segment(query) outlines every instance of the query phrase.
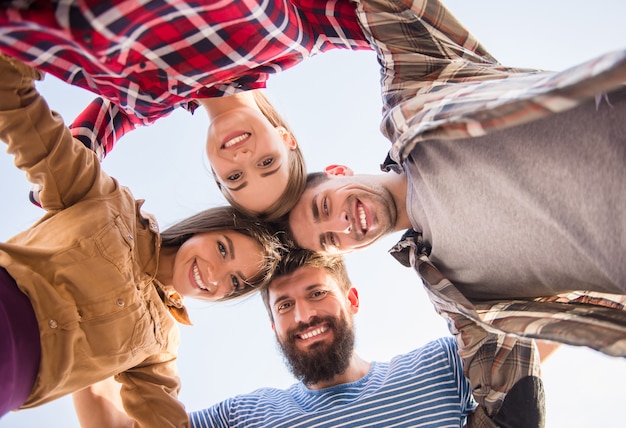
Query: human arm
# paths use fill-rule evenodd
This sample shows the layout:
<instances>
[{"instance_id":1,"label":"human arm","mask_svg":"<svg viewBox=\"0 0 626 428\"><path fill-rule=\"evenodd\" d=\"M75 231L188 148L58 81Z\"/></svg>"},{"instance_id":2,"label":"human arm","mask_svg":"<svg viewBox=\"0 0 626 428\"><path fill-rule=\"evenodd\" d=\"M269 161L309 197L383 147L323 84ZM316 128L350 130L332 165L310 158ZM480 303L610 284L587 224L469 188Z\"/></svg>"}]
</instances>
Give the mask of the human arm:
<instances>
[{"instance_id":1,"label":"human arm","mask_svg":"<svg viewBox=\"0 0 626 428\"><path fill-rule=\"evenodd\" d=\"M533 340L503 333L490 332L463 312L470 313L463 296L430 262L426 256L422 254L413 264L424 281L428 293L438 313L447 320L450 332L454 335L457 342L465 376L469 380L474 398L478 403L476 410L467 418L467 428L539 428L545 426L545 400L542 381L540 377L540 367L539 353Z\"/></svg>"},{"instance_id":2,"label":"human arm","mask_svg":"<svg viewBox=\"0 0 626 428\"><path fill-rule=\"evenodd\" d=\"M119 139L127 133L141 125L134 116L129 116L114 103L99 96L91 102L75 119L69 127L73 136L96 153L100 161L112 150Z\"/></svg>"},{"instance_id":3,"label":"human arm","mask_svg":"<svg viewBox=\"0 0 626 428\"><path fill-rule=\"evenodd\" d=\"M201 410L195 411L189 413L191 428L227 428L230 426L231 414L230 410L236 401L236 398L229 398L210 407Z\"/></svg>"},{"instance_id":4,"label":"human arm","mask_svg":"<svg viewBox=\"0 0 626 428\"><path fill-rule=\"evenodd\" d=\"M30 181L44 187L41 197L43 207L48 210L62 209L86 197L107 194L114 190L117 185L115 181L103 172L95 156L71 136L61 117L50 109L45 101L35 88L34 80L43 78L42 74L15 59L2 55L0 59L0 130L0 139L8 144L7 151L15 156L15 165L25 171Z\"/></svg>"},{"instance_id":5,"label":"human arm","mask_svg":"<svg viewBox=\"0 0 626 428\"><path fill-rule=\"evenodd\" d=\"M189 419L183 404L177 399L180 388L180 380L177 373L175 356L168 353L163 353L149 358L141 364L115 376L115 380L122 384L120 392L123 405L128 417L134 421L134 427L163 427L180 428L189 427Z\"/></svg>"},{"instance_id":6,"label":"human arm","mask_svg":"<svg viewBox=\"0 0 626 428\"><path fill-rule=\"evenodd\" d=\"M541 427L545 426L545 398L540 373L539 353L532 340L509 335L489 333L471 320L457 314L453 314L448 320L450 329L457 341L465 375L471 384L474 397L480 406L468 417L467 428L495 427L510 428L516 427L523 428Z\"/></svg>"},{"instance_id":7,"label":"human arm","mask_svg":"<svg viewBox=\"0 0 626 428\"><path fill-rule=\"evenodd\" d=\"M74 393L72 397L75 409L81 428L98 428L102 427L113 428L128 428L133 426L133 420L125 413L120 394L120 385L112 377L104 380Z\"/></svg>"},{"instance_id":8,"label":"human arm","mask_svg":"<svg viewBox=\"0 0 626 428\"><path fill-rule=\"evenodd\" d=\"M470 303L448 279L444 277L426 256L427 248L423 243L421 234L410 229L390 252L403 265L414 268L423 281L427 293L436 310L447 322L450 330L457 342L465 376L469 380L474 397L479 405L472 415L468 417L468 427L474 428L493 427L522 428L543 427L545 423L545 402L540 374L539 354L533 340L498 332L495 328L488 331L478 321L478 316Z\"/></svg>"}]
</instances>

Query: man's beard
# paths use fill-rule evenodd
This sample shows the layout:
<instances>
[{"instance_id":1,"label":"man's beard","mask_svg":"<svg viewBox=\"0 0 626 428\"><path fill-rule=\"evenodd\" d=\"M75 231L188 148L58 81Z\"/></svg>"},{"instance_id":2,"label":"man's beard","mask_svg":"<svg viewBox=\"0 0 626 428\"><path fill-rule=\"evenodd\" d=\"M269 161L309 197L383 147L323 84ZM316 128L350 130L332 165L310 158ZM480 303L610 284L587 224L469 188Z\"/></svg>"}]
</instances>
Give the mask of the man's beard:
<instances>
[{"instance_id":1,"label":"man's beard","mask_svg":"<svg viewBox=\"0 0 626 428\"><path fill-rule=\"evenodd\" d=\"M307 324L302 323L297 327L289 331L284 343L278 340L286 363L295 377L307 385L330 380L336 375L344 373L349 366L354 348L354 330L343 314L340 318L314 318ZM320 342L312 344L306 351L298 350L295 343L295 333L320 324L327 322L330 328L334 333L334 338L331 344L327 344Z\"/></svg>"}]
</instances>

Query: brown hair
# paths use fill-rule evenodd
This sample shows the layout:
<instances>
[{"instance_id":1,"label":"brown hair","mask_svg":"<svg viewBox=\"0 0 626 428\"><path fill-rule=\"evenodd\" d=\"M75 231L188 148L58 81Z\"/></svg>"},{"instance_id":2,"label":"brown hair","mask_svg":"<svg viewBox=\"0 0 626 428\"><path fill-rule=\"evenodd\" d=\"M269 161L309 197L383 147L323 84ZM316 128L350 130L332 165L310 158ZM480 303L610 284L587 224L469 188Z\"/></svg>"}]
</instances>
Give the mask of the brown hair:
<instances>
[{"instance_id":1,"label":"brown hair","mask_svg":"<svg viewBox=\"0 0 626 428\"><path fill-rule=\"evenodd\" d=\"M286 212L283 216L271 221L275 229L283 232L281 238L284 243L290 247L298 247L297 243L295 242L294 235L289 222L289 212ZM315 187L329 178L329 176L324 172L312 172L307 174L304 191Z\"/></svg>"},{"instance_id":2,"label":"brown hair","mask_svg":"<svg viewBox=\"0 0 626 428\"><path fill-rule=\"evenodd\" d=\"M252 212L241 206L221 184L215 175L217 185L227 201L241 212L253 217L256 216L267 222L275 221L288 213L296 204L306 185L306 167L304 158L298 143L294 149L289 151L289 179L286 187L283 193L275 203L271 205L268 209L261 213ZM274 127L282 127L286 129L295 141L295 136L292 130L261 90L252 90L253 96L257 105L263 114Z\"/></svg>"},{"instance_id":3,"label":"brown hair","mask_svg":"<svg viewBox=\"0 0 626 428\"><path fill-rule=\"evenodd\" d=\"M263 286L270 280L280 258L282 247L276 233L270 226L249 217L228 206L209 208L175 224L161 232L162 246L167 247L179 247L187 240L195 234L217 231L231 230L254 239L261 245L264 262L263 268L259 274L248 280L245 288L241 290L235 290L229 295L219 300L228 300L248 294Z\"/></svg>"},{"instance_id":4,"label":"brown hair","mask_svg":"<svg viewBox=\"0 0 626 428\"><path fill-rule=\"evenodd\" d=\"M262 298L271 321L273 322L273 317L269 301L269 287L272 281L283 276L292 274L298 269L306 266L323 269L336 280L342 291L347 292L353 286L349 278L343 257L339 255L326 255L312 251L298 248L299 249L293 249L285 253L277 265L275 272L267 285L260 290Z\"/></svg>"}]
</instances>

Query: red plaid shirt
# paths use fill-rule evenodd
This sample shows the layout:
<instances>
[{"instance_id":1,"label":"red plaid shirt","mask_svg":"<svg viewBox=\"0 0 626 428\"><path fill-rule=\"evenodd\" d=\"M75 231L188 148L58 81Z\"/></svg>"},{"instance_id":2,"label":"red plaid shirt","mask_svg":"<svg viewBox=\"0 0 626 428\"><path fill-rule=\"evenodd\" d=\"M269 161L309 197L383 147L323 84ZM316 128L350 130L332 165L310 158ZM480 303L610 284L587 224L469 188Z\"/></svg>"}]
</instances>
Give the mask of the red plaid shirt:
<instances>
[{"instance_id":1,"label":"red plaid shirt","mask_svg":"<svg viewBox=\"0 0 626 428\"><path fill-rule=\"evenodd\" d=\"M74 1L70 6L37 0L26 10L0 9L0 50L65 81L92 91L112 102L98 100L76 119L73 133L85 142L97 141L101 148L93 147L103 156L121 135L136 126L149 124L180 106L193 112L197 105L193 99L229 95L236 92L264 87L269 75L289 68L306 58L331 49L370 49L356 18L354 5L348 0L213 0L209 1L151 0L140 2L125 0L90 0Z\"/></svg>"}]
</instances>

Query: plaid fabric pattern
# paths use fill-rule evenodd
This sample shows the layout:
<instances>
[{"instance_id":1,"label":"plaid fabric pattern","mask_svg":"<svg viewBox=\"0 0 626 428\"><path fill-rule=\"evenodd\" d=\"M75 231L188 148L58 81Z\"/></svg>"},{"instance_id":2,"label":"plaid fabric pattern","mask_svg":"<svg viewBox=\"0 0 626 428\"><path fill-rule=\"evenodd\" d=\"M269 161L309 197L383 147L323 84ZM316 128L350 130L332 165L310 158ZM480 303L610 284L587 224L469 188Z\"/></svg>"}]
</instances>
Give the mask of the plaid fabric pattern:
<instances>
[{"instance_id":1,"label":"plaid fabric pattern","mask_svg":"<svg viewBox=\"0 0 626 428\"><path fill-rule=\"evenodd\" d=\"M531 338L550 340L570 345L587 346L612 356L626 357L626 296L584 291L580 291L528 300L478 302L470 301L447 279L439 271L428 258L429 248L423 244L421 233L411 230L389 251L401 264L414 268L423 281L426 292L438 313L447 320L450 330L457 339L466 375L474 387L474 395L480 406L469 425L473 427L493 427L491 418L496 415L507 393L517 381L527 376L540 376L540 368Z\"/></svg>"},{"instance_id":2,"label":"plaid fabric pattern","mask_svg":"<svg viewBox=\"0 0 626 428\"><path fill-rule=\"evenodd\" d=\"M562 72L556 72L506 67L499 63L438 0L359 0L357 4L357 15L382 67L383 122L380 129L393 144L384 169L401 169L402 163L418 142L429 139L458 139L483 135L492 131L529 122L576 106L602 92L608 92L626 82L626 50L609 53Z\"/></svg>"},{"instance_id":3,"label":"plaid fabric pattern","mask_svg":"<svg viewBox=\"0 0 626 428\"><path fill-rule=\"evenodd\" d=\"M145 0L140 2L127 0L92 0L55 2L36 0L27 10L0 9L0 50L67 82L95 92L111 102L98 101L79 117L73 128L76 136L92 127L112 124L119 127L113 130L94 129L93 133L83 134L88 141L97 141L101 155L111 149L115 142L111 137L119 137L136 126L146 125L180 107L193 111L198 105L192 99L229 95L236 92L264 87L269 75L290 68L306 58L331 49L370 49L356 18L354 5L347 0L267 0L213 1Z\"/></svg>"},{"instance_id":4,"label":"plaid fabric pattern","mask_svg":"<svg viewBox=\"0 0 626 428\"><path fill-rule=\"evenodd\" d=\"M403 171L402 163L420 141L432 139L458 139L483 135L492 131L529 122L576 106L600 93L607 92L626 82L626 50L609 53L588 62L561 72L512 68L500 65L441 3L435 0L356 0L357 15L382 67L381 76L383 111L382 131L393 145L383 166L383 170ZM580 292L531 300L475 302L469 300L428 260L429 249L418 232L408 231L399 243L389 251L404 265L413 267L421 277L428 295L439 314L445 318L458 341L466 375L474 387L474 394L480 406L468 424L473 427L496 426L494 420L507 394L519 379L540 374L531 338L540 338L578 346L587 346L613 356L626 356L626 325L625 296Z\"/></svg>"}]
</instances>

